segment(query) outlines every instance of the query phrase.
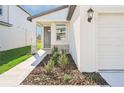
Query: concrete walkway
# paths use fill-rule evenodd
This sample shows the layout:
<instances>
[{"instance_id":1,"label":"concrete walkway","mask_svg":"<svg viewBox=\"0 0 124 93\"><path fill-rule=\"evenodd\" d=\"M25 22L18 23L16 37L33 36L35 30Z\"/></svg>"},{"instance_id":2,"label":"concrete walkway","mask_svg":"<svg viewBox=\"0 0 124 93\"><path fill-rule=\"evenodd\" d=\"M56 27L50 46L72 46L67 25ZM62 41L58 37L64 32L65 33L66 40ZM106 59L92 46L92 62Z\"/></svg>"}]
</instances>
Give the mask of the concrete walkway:
<instances>
[{"instance_id":1,"label":"concrete walkway","mask_svg":"<svg viewBox=\"0 0 124 93\"><path fill-rule=\"evenodd\" d=\"M124 87L124 71L118 71L116 72L101 72L100 74L106 81L111 87Z\"/></svg>"},{"instance_id":2,"label":"concrete walkway","mask_svg":"<svg viewBox=\"0 0 124 93\"><path fill-rule=\"evenodd\" d=\"M38 53L25 61L16 66L4 73L0 75L0 86L4 86L2 87L7 86L16 86L20 85L20 84L30 73L43 59L46 55L46 52L42 50L39 50Z\"/></svg>"}]
</instances>

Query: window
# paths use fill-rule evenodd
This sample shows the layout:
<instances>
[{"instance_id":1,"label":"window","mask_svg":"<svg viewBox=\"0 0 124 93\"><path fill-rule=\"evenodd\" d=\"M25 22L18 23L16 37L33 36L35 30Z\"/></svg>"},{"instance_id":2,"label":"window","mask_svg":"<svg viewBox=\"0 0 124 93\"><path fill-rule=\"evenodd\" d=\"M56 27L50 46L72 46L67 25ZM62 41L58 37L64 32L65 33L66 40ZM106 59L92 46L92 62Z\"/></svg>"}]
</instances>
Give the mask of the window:
<instances>
[{"instance_id":1,"label":"window","mask_svg":"<svg viewBox=\"0 0 124 93\"><path fill-rule=\"evenodd\" d=\"M0 15L2 15L2 5L0 5Z\"/></svg>"},{"instance_id":2,"label":"window","mask_svg":"<svg viewBox=\"0 0 124 93\"><path fill-rule=\"evenodd\" d=\"M65 40L66 38L66 24L56 24L56 28L57 34L56 32L57 36L57 40Z\"/></svg>"}]
</instances>

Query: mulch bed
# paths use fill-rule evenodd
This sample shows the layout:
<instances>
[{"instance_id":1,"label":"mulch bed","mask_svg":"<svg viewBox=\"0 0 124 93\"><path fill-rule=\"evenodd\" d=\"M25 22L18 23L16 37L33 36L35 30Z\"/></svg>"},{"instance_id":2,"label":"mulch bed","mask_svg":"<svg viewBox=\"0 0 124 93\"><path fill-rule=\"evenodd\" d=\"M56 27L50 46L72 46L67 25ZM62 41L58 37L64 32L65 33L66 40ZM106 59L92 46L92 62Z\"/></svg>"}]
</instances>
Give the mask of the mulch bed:
<instances>
[{"instance_id":1,"label":"mulch bed","mask_svg":"<svg viewBox=\"0 0 124 93\"><path fill-rule=\"evenodd\" d=\"M46 62L47 63L50 58L50 55L47 55L41 63L31 72L21 84L22 85L108 85L106 81L98 74L100 73L80 73L75 64L71 56L72 55L67 55L69 60L69 63L64 71L62 70L60 66L55 66L52 72L53 73L49 75L45 73L44 65L43 62ZM64 80L64 74L67 74L71 75L72 79L70 81L66 82Z\"/></svg>"}]
</instances>

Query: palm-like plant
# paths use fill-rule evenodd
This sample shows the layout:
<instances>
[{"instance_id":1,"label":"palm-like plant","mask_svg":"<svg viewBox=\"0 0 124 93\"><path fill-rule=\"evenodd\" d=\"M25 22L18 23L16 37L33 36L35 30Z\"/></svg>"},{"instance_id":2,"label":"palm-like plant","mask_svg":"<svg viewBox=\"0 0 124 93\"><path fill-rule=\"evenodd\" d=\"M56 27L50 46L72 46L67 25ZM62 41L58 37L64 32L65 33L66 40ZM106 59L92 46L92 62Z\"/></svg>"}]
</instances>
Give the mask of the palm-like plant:
<instances>
[{"instance_id":1,"label":"palm-like plant","mask_svg":"<svg viewBox=\"0 0 124 93\"><path fill-rule=\"evenodd\" d=\"M64 68L65 70L67 63L68 65L68 58L66 54L66 51L65 50L61 50L61 52L59 58L59 63L63 70Z\"/></svg>"}]
</instances>

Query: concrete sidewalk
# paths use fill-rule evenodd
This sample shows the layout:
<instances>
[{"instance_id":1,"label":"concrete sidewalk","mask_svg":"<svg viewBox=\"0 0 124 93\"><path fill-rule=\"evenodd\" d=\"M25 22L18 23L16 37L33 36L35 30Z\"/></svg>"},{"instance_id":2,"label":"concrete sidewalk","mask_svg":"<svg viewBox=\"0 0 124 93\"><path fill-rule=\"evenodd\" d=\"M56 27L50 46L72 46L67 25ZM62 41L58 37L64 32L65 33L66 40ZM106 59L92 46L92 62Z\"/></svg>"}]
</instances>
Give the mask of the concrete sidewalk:
<instances>
[{"instance_id":1,"label":"concrete sidewalk","mask_svg":"<svg viewBox=\"0 0 124 93\"><path fill-rule=\"evenodd\" d=\"M41 50L39 50L38 53L25 61L16 66L4 73L0 75L0 86L4 86L2 87L9 86L7 87L12 86L16 86L20 85L20 84L30 73L43 59L46 55L47 55L45 51Z\"/></svg>"},{"instance_id":2,"label":"concrete sidewalk","mask_svg":"<svg viewBox=\"0 0 124 93\"><path fill-rule=\"evenodd\" d=\"M124 87L124 71L114 71L116 72L112 71L114 72L101 72L100 75L107 81L105 82L109 82L107 83L112 87Z\"/></svg>"}]
</instances>

